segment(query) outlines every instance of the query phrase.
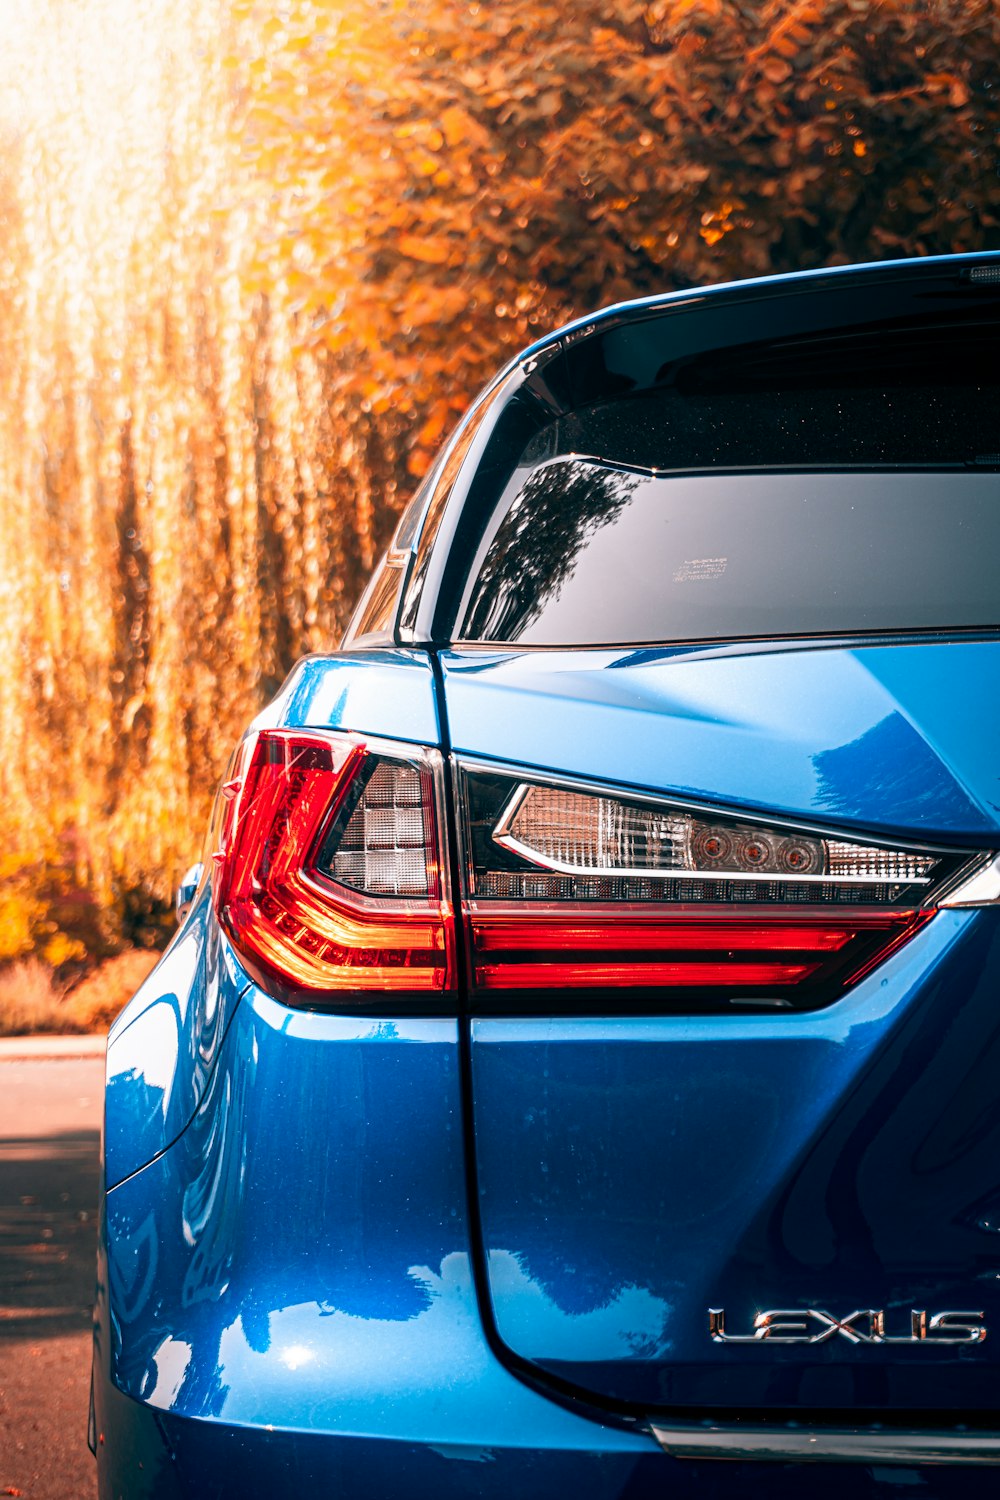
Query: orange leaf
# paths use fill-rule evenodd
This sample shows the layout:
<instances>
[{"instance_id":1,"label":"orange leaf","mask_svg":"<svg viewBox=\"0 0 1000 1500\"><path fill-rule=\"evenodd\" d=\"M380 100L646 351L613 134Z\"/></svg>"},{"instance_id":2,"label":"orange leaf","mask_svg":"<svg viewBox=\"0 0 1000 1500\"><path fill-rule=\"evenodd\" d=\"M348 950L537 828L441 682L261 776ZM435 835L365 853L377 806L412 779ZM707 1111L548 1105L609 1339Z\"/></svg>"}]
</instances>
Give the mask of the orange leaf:
<instances>
[{"instance_id":1,"label":"orange leaf","mask_svg":"<svg viewBox=\"0 0 1000 1500\"><path fill-rule=\"evenodd\" d=\"M779 84L785 81L791 74L792 70L788 63L777 57L771 57L764 60L762 64L762 71L765 77L772 83Z\"/></svg>"},{"instance_id":2,"label":"orange leaf","mask_svg":"<svg viewBox=\"0 0 1000 1500\"><path fill-rule=\"evenodd\" d=\"M448 238L432 236L422 237L409 233L404 233L399 236L397 244L401 254L409 258L430 264L445 264L450 258L452 247Z\"/></svg>"},{"instance_id":3,"label":"orange leaf","mask_svg":"<svg viewBox=\"0 0 1000 1500\"><path fill-rule=\"evenodd\" d=\"M433 446L438 442L450 417L450 403L446 400L440 400L435 403L430 415L418 434L417 443L421 448Z\"/></svg>"},{"instance_id":4,"label":"orange leaf","mask_svg":"<svg viewBox=\"0 0 1000 1500\"><path fill-rule=\"evenodd\" d=\"M474 138L481 139L483 133L477 123L462 109L456 105L451 105L442 112L440 119L441 128L448 146L453 147Z\"/></svg>"}]
</instances>

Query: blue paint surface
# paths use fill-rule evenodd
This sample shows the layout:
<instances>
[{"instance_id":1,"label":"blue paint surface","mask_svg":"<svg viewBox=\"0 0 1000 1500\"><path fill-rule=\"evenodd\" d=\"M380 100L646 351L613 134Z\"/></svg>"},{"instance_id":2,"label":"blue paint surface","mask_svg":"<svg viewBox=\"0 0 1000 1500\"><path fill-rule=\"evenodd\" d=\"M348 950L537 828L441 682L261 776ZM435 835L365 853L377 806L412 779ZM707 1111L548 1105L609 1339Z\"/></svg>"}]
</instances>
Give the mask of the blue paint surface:
<instances>
[{"instance_id":1,"label":"blue paint surface","mask_svg":"<svg viewBox=\"0 0 1000 1500\"><path fill-rule=\"evenodd\" d=\"M503 651L455 650L443 654L451 740L455 751L713 802L907 835L987 841L1000 831L1000 641L953 642L824 649L729 652L582 650Z\"/></svg>"},{"instance_id":2,"label":"blue paint surface","mask_svg":"<svg viewBox=\"0 0 1000 1500\"><path fill-rule=\"evenodd\" d=\"M159 1412L205 1421L394 1440L470 1461L495 1450L532 1448L534 1430L558 1450L633 1455L651 1452L649 1436L598 1427L536 1395L511 1375L490 1351L479 1319L471 1269L460 1112L458 1024L455 1020L350 1019L291 1012L255 990L241 1004L199 1111L178 1143L107 1196L102 1235L107 1257L106 1305L101 1308L109 1371L117 1390Z\"/></svg>"},{"instance_id":3,"label":"blue paint surface","mask_svg":"<svg viewBox=\"0 0 1000 1500\"><path fill-rule=\"evenodd\" d=\"M311 726L403 739L423 745L438 745L439 729L432 671L428 655L418 651L387 649L307 657L298 663L274 699L254 722L257 727Z\"/></svg>"},{"instance_id":4,"label":"blue paint surface","mask_svg":"<svg viewBox=\"0 0 1000 1500\"><path fill-rule=\"evenodd\" d=\"M215 921L207 884L171 945L116 1022L110 1033L106 1061L105 1168L107 1186L112 1187L164 1150L187 1127L201 1101L216 1064L224 1036L249 981Z\"/></svg>"}]
</instances>

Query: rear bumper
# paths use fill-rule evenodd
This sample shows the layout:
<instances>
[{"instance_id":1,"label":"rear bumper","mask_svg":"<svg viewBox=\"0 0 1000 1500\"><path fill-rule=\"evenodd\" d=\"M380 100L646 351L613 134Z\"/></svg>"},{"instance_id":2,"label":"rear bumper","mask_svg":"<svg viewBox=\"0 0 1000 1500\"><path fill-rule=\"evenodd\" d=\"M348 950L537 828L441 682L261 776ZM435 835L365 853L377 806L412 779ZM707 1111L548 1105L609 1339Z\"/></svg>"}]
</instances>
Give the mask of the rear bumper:
<instances>
[{"instance_id":1,"label":"rear bumper","mask_svg":"<svg viewBox=\"0 0 1000 1500\"><path fill-rule=\"evenodd\" d=\"M654 1450L650 1440L638 1434L626 1435L576 1418L578 1444L566 1447L560 1412L540 1399L556 1416L550 1429L541 1413L519 1441L514 1433L486 1448L471 1434L455 1431L450 1442L391 1439L385 1435L272 1431L172 1416L122 1395L107 1382L98 1381L98 1414L103 1441L98 1448L99 1493L102 1500L275 1500L296 1496L335 1496L348 1500L543 1500L572 1495L575 1500L802 1500L806 1482L810 1500L842 1500L848 1480L842 1463L810 1462L806 1479L800 1461L747 1462L745 1445L735 1444L729 1462L685 1461ZM916 1486L924 1500L994 1500L997 1478L995 1467L910 1467L888 1451L849 1468L852 1500L895 1500L902 1486Z\"/></svg>"},{"instance_id":2,"label":"rear bumper","mask_svg":"<svg viewBox=\"0 0 1000 1500\"><path fill-rule=\"evenodd\" d=\"M538 1397L539 1409L520 1435L509 1428L502 1434L486 1402L469 1429L398 1439L376 1430L386 1415L373 1408L370 1433L278 1431L173 1416L121 1395L112 1385L98 1381L98 1426L104 1440L98 1446L99 1494L102 1500L278 1500L288 1497L335 1496L348 1500L439 1500L470 1496L491 1500L539 1500L570 1493L582 1500L663 1496L671 1471L686 1468L664 1456L648 1436L624 1434L565 1414Z\"/></svg>"}]
</instances>

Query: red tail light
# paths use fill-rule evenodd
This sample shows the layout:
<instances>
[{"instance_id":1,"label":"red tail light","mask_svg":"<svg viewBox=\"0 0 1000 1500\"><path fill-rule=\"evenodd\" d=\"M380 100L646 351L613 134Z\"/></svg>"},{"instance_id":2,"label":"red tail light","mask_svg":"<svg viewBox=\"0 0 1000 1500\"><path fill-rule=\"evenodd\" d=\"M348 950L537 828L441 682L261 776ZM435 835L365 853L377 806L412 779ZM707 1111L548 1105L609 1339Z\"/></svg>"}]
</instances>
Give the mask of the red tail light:
<instances>
[{"instance_id":1,"label":"red tail light","mask_svg":"<svg viewBox=\"0 0 1000 1500\"><path fill-rule=\"evenodd\" d=\"M606 909L585 926L578 913L497 910L484 916L477 907L471 918L475 986L482 990L516 990L545 988L676 989L698 991L698 1006L713 992L728 1003L773 1000L801 1004L816 997L818 987L835 978L841 990L919 928L930 913L898 912L871 913L842 910L826 923L815 913L726 912L655 907L639 919Z\"/></svg>"},{"instance_id":2,"label":"red tail light","mask_svg":"<svg viewBox=\"0 0 1000 1500\"><path fill-rule=\"evenodd\" d=\"M444 891L438 852L437 803L433 757L417 750L399 759L355 738L316 731L262 730L243 743L232 780L221 791L229 803L220 820L219 848L214 855L213 899L220 922L246 966L268 986L319 995L345 992L443 992L454 982L454 922Z\"/></svg>"},{"instance_id":3,"label":"red tail light","mask_svg":"<svg viewBox=\"0 0 1000 1500\"><path fill-rule=\"evenodd\" d=\"M573 993L590 992L589 1006L697 1011L742 1006L811 1008L836 998L914 934L933 912L937 893L989 856L858 841L592 789L522 779L514 773L467 767L456 771L468 984L488 1006L573 1005ZM455 918L448 896L442 807L443 763L437 753L323 731L267 729L250 736L239 752L233 779L223 788L212 895L220 922L251 974L287 999L340 1005L389 993L421 1003L455 989Z\"/></svg>"},{"instance_id":4,"label":"red tail light","mask_svg":"<svg viewBox=\"0 0 1000 1500\"><path fill-rule=\"evenodd\" d=\"M460 801L465 805L467 845L466 900L471 987L485 1005L524 1006L526 991L606 991L613 1006L697 1011L742 1006L811 1008L836 998L917 931L933 912L930 897L965 859L955 852L857 842L642 798L470 767L460 777Z\"/></svg>"}]
</instances>

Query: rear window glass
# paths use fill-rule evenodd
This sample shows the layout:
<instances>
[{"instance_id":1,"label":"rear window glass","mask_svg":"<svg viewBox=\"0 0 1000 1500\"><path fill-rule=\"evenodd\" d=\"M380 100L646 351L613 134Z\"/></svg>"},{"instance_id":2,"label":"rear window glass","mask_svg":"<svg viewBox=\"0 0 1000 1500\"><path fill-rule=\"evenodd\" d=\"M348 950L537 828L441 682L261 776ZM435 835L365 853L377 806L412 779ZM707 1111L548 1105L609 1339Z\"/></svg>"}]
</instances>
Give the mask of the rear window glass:
<instances>
[{"instance_id":1,"label":"rear window glass","mask_svg":"<svg viewBox=\"0 0 1000 1500\"><path fill-rule=\"evenodd\" d=\"M573 455L515 472L494 512L470 576L460 639L544 646L634 644L747 637L841 634L1000 626L1000 472L848 471L835 472L649 473Z\"/></svg>"}]
</instances>

